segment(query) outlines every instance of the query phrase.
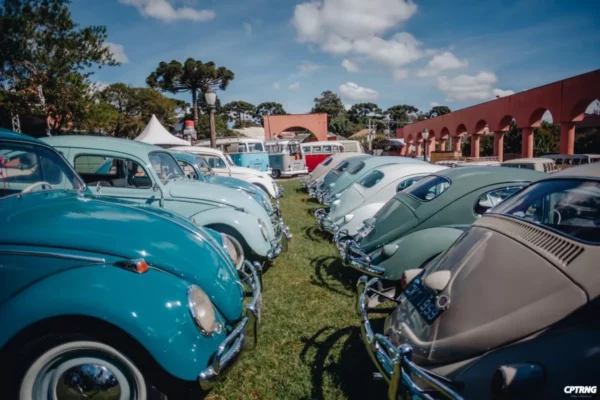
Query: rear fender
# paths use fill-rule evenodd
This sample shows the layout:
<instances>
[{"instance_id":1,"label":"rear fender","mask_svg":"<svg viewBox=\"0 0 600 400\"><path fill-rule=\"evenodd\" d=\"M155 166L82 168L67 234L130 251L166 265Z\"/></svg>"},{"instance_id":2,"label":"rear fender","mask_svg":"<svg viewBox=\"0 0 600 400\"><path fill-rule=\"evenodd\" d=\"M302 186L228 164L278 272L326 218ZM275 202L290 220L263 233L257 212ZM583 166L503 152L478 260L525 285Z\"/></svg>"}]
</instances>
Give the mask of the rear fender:
<instances>
[{"instance_id":1,"label":"rear fender","mask_svg":"<svg viewBox=\"0 0 600 400\"><path fill-rule=\"evenodd\" d=\"M48 319L69 316L73 317L82 316L96 318L118 327L141 345L165 371L178 378L188 381L195 381L200 371L208 366L211 358L226 335L225 330L209 338L199 332L187 307L188 282L177 277L154 269L142 274L135 273L109 265L101 265L76 268L53 275L29 286L4 303L0 309L0 348L26 328ZM222 324L226 323L217 311L217 320ZM92 336L95 332L86 332Z\"/></svg>"},{"instance_id":2,"label":"rear fender","mask_svg":"<svg viewBox=\"0 0 600 400\"><path fill-rule=\"evenodd\" d=\"M408 234L390 244L399 246L393 256L380 262L376 262L382 259L380 254L381 248L376 249L377 259L374 258L374 263L381 267L385 268L384 279L395 281L400 280L404 271L409 269L422 268L426 262L430 260L439 254L444 252L463 234L464 230L457 227L436 227L422 230Z\"/></svg>"}]
</instances>

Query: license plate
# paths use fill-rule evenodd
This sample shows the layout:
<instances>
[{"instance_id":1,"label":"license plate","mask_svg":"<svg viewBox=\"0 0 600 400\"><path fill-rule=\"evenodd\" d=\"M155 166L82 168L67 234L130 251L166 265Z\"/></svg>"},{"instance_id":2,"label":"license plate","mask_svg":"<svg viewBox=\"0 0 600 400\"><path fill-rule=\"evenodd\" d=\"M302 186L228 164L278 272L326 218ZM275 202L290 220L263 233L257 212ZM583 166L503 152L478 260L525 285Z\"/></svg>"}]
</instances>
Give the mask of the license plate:
<instances>
[{"instance_id":1,"label":"license plate","mask_svg":"<svg viewBox=\"0 0 600 400\"><path fill-rule=\"evenodd\" d=\"M421 274L413 279L406 288L403 293L406 298L413 306L426 323L429 324L433 323L443 312L437 305L437 293L423 284L422 279L424 272L421 273Z\"/></svg>"}]
</instances>

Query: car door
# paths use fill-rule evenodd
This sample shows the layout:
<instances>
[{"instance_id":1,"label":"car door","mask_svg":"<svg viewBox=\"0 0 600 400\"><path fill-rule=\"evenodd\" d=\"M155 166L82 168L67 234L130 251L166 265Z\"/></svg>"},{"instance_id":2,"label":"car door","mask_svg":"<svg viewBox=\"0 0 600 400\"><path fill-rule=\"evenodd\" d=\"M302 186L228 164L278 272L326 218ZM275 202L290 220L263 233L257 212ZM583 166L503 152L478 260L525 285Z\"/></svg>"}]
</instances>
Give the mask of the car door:
<instances>
[{"instance_id":1,"label":"car door","mask_svg":"<svg viewBox=\"0 0 600 400\"><path fill-rule=\"evenodd\" d=\"M124 155L115 155L108 153L86 151L71 155L75 170L79 173L95 195L102 197L108 197L158 206L160 202L160 192L154 190L154 184L153 177L140 160Z\"/></svg>"}]
</instances>

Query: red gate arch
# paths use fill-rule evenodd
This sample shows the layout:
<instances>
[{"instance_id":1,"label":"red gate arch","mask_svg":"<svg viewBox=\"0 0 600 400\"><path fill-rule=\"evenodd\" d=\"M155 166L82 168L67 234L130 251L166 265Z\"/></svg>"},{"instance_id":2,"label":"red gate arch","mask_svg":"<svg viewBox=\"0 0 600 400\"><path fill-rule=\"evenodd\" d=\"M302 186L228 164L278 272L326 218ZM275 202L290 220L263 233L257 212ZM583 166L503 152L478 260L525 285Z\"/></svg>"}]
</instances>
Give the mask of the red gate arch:
<instances>
[{"instance_id":1,"label":"red gate arch","mask_svg":"<svg viewBox=\"0 0 600 400\"><path fill-rule=\"evenodd\" d=\"M317 114L301 114L279 115L272 115L263 117L263 126L265 130L265 139L269 140L288 129L294 127L302 127L313 133L319 141L327 141L328 126L327 115L326 113L321 113Z\"/></svg>"},{"instance_id":2,"label":"red gate arch","mask_svg":"<svg viewBox=\"0 0 600 400\"><path fill-rule=\"evenodd\" d=\"M432 141L439 141L441 149L445 149L448 136L454 136L454 142L460 144L460 136L471 135L471 156L479 157L479 136L486 134L494 134L494 155L503 158L503 135L509 128L510 123L514 119L518 128L522 129L522 157L533 157L533 130L540 125L542 115L547 111L551 112L554 123L561 123L560 154L574 154L575 123L582 120L585 109L596 99L600 99L600 69L576 76L459 110L437 117L410 124L396 130L396 137L404 139L406 143L412 144L414 139L420 140L420 134L425 129L434 133Z\"/></svg>"}]
</instances>

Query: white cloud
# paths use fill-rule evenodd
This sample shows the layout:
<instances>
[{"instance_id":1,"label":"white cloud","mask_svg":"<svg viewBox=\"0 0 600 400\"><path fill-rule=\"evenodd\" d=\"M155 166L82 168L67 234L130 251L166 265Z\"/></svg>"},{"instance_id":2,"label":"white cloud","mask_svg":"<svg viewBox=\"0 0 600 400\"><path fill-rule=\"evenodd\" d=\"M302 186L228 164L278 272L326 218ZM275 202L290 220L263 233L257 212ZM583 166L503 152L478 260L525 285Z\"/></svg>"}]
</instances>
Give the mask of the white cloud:
<instances>
[{"instance_id":1,"label":"white cloud","mask_svg":"<svg viewBox=\"0 0 600 400\"><path fill-rule=\"evenodd\" d=\"M323 51L336 54L347 54L351 53L365 55L378 62L393 67L397 67L413 61L423 56L423 52L418 48L420 44L413 36L407 33L398 33L388 40L381 38L386 32L411 18L416 11L417 7L412 0L372 0L368 2L357 0L319 0L300 4L296 6L292 22L296 29L298 42L320 45Z\"/></svg>"},{"instance_id":2,"label":"white cloud","mask_svg":"<svg viewBox=\"0 0 600 400\"><path fill-rule=\"evenodd\" d=\"M348 82L339 86L339 90L342 96L347 99L359 101L374 100L378 98L379 94L377 91L369 88L362 87L352 82Z\"/></svg>"},{"instance_id":3,"label":"white cloud","mask_svg":"<svg viewBox=\"0 0 600 400\"><path fill-rule=\"evenodd\" d=\"M120 63L124 64L129 62L129 60L126 54L125 53L124 46L120 44L116 44L111 42L105 42L104 44L108 49L113 56L114 60Z\"/></svg>"},{"instance_id":4,"label":"white cloud","mask_svg":"<svg viewBox=\"0 0 600 400\"><path fill-rule=\"evenodd\" d=\"M359 68L357 64L347 59L345 59L341 62L341 66L348 72L359 72Z\"/></svg>"},{"instance_id":5,"label":"white cloud","mask_svg":"<svg viewBox=\"0 0 600 400\"><path fill-rule=\"evenodd\" d=\"M309 61L305 61L300 65L299 64L298 69L302 72L306 73L313 72L323 67L320 65L315 64Z\"/></svg>"},{"instance_id":6,"label":"white cloud","mask_svg":"<svg viewBox=\"0 0 600 400\"><path fill-rule=\"evenodd\" d=\"M344 108L347 112L348 111L352 108L352 105L348 104L344 104Z\"/></svg>"},{"instance_id":7,"label":"white cloud","mask_svg":"<svg viewBox=\"0 0 600 400\"><path fill-rule=\"evenodd\" d=\"M435 107L442 106L442 104L437 102L431 102L430 105L431 107Z\"/></svg>"},{"instance_id":8,"label":"white cloud","mask_svg":"<svg viewBox=\"0 0 600 400\"><path fill-rule=\"evenodd\" d=\"M496 75L490 72L482 71L475 75L459 75L450 79L444 76L438 77L438 86L446 95L448 100L457 100L461 101L476 100L482 101L491 99L498 95L505 95L515 93L509 90L503 90L491 87L498 81Z\"/></svg>"},{"instance_id":9,"label":"white cloud","mask_svg":"<svg viewBox=\"0 0 600 400\"><path fill-rule=\"evenodd\" d=\"M280 89L280 84L278 82L274 82L276 83L273 83L273 88L276 89Z\"/></svg>"},{"instance_id":10,"label":"white cloud","mask_svg":"<svg viewBox=\"0 0 600 400\"><path fill-rule=\"evenodd\" d=\"M435 55L428 63L426 68L419 71L417 74L420 77L425 77L438 75L438 73L444 70L456 69L463 68L468 66L468 62L466 59L460 60L452 53L447 51L443 53Z\"/></svg>"},{"instance_id":11,"label":"white cloud","mask_svg":"<svg viewBox=\"0 0 600 400\"><path fill-rule=\"evenodd\" d=\"M405 79L408 75L408 71L403 69L395 69L393 73L393 77L395 81L399 81Z\"/></svg>"},{"instance_id":12,"label":"white cloud","mask_svg":"<svg viewBox=\"0 0 600 400\"><path fill-rule=\"evenodd\" d=\"M250 23L246 22L243 25L245 31L248 37L252 35L252 25Z\"/></svg>"},{"instance_id":13,"label":"white cloud","mask_svg":"<svg viewBox=\"0 0 600 400\"><path fill-rule=\"evenodd\" d=\"M214 19L216 15L213 10L199 10L189 7L174 8L172 4L170 4L168 0L118 0L123 4L135 6L143 16L155 18L164 21L169 22L177 20L208 21Z\"/></svg>"},{"instance_id":14,"label":"white cloud","mask_svg":"<svg viewBox=\"0 0 600 400\"><path fill-rule=\"evenodd\" d=\"M288 90L292 91L296 91L300 87L300 83L298 82L294 82L288 86Z\"/></svg>"}]
</instances>

